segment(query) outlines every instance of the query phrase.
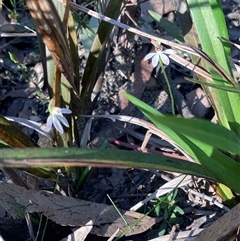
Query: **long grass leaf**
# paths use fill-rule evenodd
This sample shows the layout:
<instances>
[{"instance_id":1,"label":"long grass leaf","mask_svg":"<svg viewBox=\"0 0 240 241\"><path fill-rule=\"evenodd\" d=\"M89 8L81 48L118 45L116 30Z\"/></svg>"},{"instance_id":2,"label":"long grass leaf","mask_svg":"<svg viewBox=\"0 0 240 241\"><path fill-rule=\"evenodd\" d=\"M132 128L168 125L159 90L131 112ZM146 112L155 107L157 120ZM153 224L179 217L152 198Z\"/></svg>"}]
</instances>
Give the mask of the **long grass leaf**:
<instances>
[{"instance_id":1,"label":"long grass leaf","mask_svg":"<svg viewBox=\"0 0 240 241\"><path fill-rule=\"evenodd\" d=\"M204 52L205 52L229 74L229 76L233 76L228 60L230 56L230 50L229 46L221 41L221 37L228 39L228 34L225 20L222 11L220 3L218 0L187 0L191 14L193 22L196 28L198 36L200 40L201 46ZM232 93L221 90L213 90L207 87L209 96L212 102L219 120L221 124L227 128L233 130L239 137L240 133L240 113L238 110L240 102L239 94ZM222 75L218 73L214 67L206 63L205 65L209 70L212 76L213 81L217 83L220 81L227 82ZM229 83L224 85L229 86Z\"/></svg>"},{"instance_id":2,"label":"long grass leaf","mask_svg":"<svg viewBox=\"0 0 240 241\"><path fill-rule=\"evenodd\" d=\"M81 112L83 114L87 108L89 103L93 88L99 76L103 71L105 67L105 46L108 40L113 27L113 25L102 21L100 24L92 45L87 62L84 73L81 85L82 85L81 93L82 107L83 108ZM122 0L110 0L104 14L109 17L114 18L118 18L120 11L122 7Z\"/></svg>"},{"instance_id":3,"label":"long grass leaf","mask_svg":"<svg viewBox=\"0 0 240 241\"><path fill-rule=\"evenodd\" d=\"M135 105L152 121L153 121L156 126L159 126L159 122L160 123L171 129L173 133L181 133L185 135L207 144L212 145L220 149L228 152L228 151L232 152L236 154L240 154L240 141L233 131L232 132L225 128L221 126L204 120L196 119L187 119L179 118L172 116L165 116L148 105L134 97L126 93L124 95Z\"/></svg>"},{"instance_id":4,"label":"long grass leaf","mask_svg":"<svg viewBox=\"0 0 240 241\"><path fill-rule=\"evenodd\" d=\"M27 167L46 166L61 166L65 165L70 166L95 166L123 168L127 167L131 167L163 170L177 172L209 178L214 180L218 180L213 173L207 170L202 166L198 164L157 154L152 154L130 151L110 149L91 149L59 148L33 148L28 150L24 149L12 149L11 153L7 148L1 150L0 165L6 167L14 166L17 167Z\"/></svg>"},{"instance_id":5,"label":"long grass leaf","mask_svg":"<svg viewBox=\"0 0 240 241\"><path fill-rule=\"evenodd\" d=\"M204 121L205 120L182 119L171 116L166 117L151 107L134 97L128 94L124 94L128 99L142 111L144 115L148 118L169 137L181 147L190 155L201 163L206 168L213 173L224 183L236 191L240 191L240 186L238 185L238 181L240 174L240 163L239 163L220 152L217 148L221 149L227 152L231 151L235 154L240 152L239 144L239 140L235 134L227 129L219 125Z\"/></svg>"}]
</instances>

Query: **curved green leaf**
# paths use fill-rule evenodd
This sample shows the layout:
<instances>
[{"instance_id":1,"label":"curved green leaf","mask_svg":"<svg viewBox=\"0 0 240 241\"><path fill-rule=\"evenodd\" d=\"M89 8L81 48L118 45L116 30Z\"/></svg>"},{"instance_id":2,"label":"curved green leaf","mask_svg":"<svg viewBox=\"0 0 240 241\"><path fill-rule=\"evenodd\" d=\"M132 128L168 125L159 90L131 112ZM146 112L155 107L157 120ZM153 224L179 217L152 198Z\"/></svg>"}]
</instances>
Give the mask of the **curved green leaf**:
<instances>
[{"instance_id":1,"label":"curved green leaf","mask_svg":"<svg viewBox=\"0 0 240 241\"><path fill-rule=\"evenodd\" d=\"M202 49L226 71L229 76L233 76L228 60L230 56L230 48L228 43L222 42L221 37L228 39L228 33L224 16L221 5L219 0L187 0L192 19L197 31L198 36L201 44ZM212 102L219 120L222 125L227 128L233 130L240 137L240 111L239 113L240 96L226 91L208 88L210 93L209 96ZM213 80L217 85L219 81L226 81L213 67L206 63L206 66L209 70L211 74ZM226 86L230 86L227 83Z\"/></svg>"},{"instance_id":2,"label":"curved green leaf","mask_svg":"<svg viewBox=\"0 0 240 241\"><path fill-rule=\"evenodd\" d=\"M206 86L218 89L231 92L240 94L240 88L238 87L228 86L221 84L222 85L218 84L204 81L188 78L184 78L187 80L191 82L203 85L203 86L206 85Z\"/></svg>"},{"instance_id":3,"label":"curved green leaf","mask_svg":"<svg viewBox=\"0 0 240 241\"><path fill-rule=\"evenodd\" d=\"M202 164L206 168L217 176L219 180L238 192L240 191L240 187L238 182L240 175L240 164L218 150L217 148L221 149L229 153L230 152L239 154L240 150L239 146L240 142L235 133L221 126L203 120L191 119L182 119L171 116L166 117L145 103L130 95L125 93L124 95L135 105L142 111L144 115L148 118L160 129L191 156Z\"/></svg>"},{"instance_id":4,"label":"curved green leaf","mask_svg":"<svg viewBox=\"0 0 240 241\"><path fill-rule=\"evenodd\" d=\"M199 176L217 180L214 174L207 170L202 166L198 164L182 160L161 155L129 151L110 149L90 149L62 148L32 148L28 150L26 149L12 149L10 153L8 149L1 149L0 166L9 167L15 166L16 167L21 167L52 166L61 166L65 165L70 166L96 166L119 167L119 168L130 167L165 170Z\"/></svg>"},{"instance_id":5,"label":"curved green leaf","mask_svg":"<svg viewBox=\"0 0 240 241\"><path fill-rule=\"evenodd\" d=\"M82 101L81 108L81 114L85 113L85 110L87 110L92 92L92 90L99 76L103 71L105 67L105 47L106 43L109 39L109 36L114 26L103 21L100 24L92 45L88 58L81 83L82 88L80 95ZM122 8L123 7L122 0L110 0L105 11L104 15L113 18L118 18Z\"/></svg>"},{"instance_id":6,"label":"curved green leaf","mask_svg":"<svg viewBox=\"0 0 240 241\"><path fill-rule=\"evenodd\" d=\"M7 144L12 147L36 147L36 146L27 135L26 135L18 128L13 124L7 120L0 114L0 139Z\"/></svg>"},{"instance_id":7,"label":"curved green leaf","mask_svg":"<svg viewBox=\"0 0 240 241\"><path fill-rule=\"evenodd\" d=\"M184 40L181 28L180 28L175 24L169 21L162 16L155 12L150 10L147 11L149 14L160 26L162 28L171 36L177 40L181 42L184 42Z\"/></svg>"},{"instance_id":8,"label":"curved green leaf","mask_svg":"<svg viewBox=\"0 0 240 241\"><path fill-rule=\"evenodd\" d=\"M207 144L211 145L224 151L231 152L235 154L240 154L240 142L239 138L235 134L235 133L219 125L210 122L205 120L197 119L187 119L179 118L172 116L165 116L148 105L134 97L126 93L124 95L135 105L158 127L160 123L169 128L176 133L181 133L187 137L191 137L192 139L200 141Z\"/></svg>"}]
</instances>

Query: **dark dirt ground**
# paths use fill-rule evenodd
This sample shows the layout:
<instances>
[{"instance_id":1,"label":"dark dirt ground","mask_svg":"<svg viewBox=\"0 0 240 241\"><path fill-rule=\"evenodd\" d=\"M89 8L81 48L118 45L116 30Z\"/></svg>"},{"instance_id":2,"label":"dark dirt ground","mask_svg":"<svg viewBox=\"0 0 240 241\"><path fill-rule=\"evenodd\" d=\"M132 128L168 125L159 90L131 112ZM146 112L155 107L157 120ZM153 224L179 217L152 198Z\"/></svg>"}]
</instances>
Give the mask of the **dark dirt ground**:
<instances>
[{"instance_id":1,"label":"dark dirt ground","mask_svg":"<svg viewBox=\"0 0 240 241\"><path fill-rule=\"evenodd\" d=\"M163 113L171 113L171 103L168 96L168 92L161 75L156 71L151 70L149 80L142 83L136 83L133 73L139 71L142 66L141 60L151 48L150 43L145 43L137 36L116 30L109 46L109 55L105 73L102 84L99 89L99 96L93 114L119 114L132 115L143 118L133 107L126 108L126 103L121 99L122 90L128 90ZM5 37L1 34L0 43L0 113L5 116L24 118L44 124L47 118L46 112L48 101L48 94L41 81L42 72L37 41L36 37ZM106 197L106 193L110 195L119 208L127 210L150 194L154 192L170 178L174 178L172 174L163 174L159 171L150 171L133 169L119 170L105 168L92 170L76 197L93 202L110 204ZM179 188L180 207L186 211L182 218L182 224L176 227L180 230L192 230L206 227L224 213L222 209L199 197ZM215 115L207 100L194 106L192 100L199 94L203 94L197 86L183 80L183 76L192 74L177 66L172 64L168 69L175 84L180 84L180 88L175 91L177 112L188 117L195 116L210 119ZM128 134L121 124L119 128L104 119L95 119L92 124L89 146L94 147L100 147L104 140L110 138L139 146L142 142L142 137L136 137L136 133L144 137L144 128L131 127ZM25 219L13 219L0 206L0 240L8 241L13 240L23 241L30 240ZM165 34L161 29L157 28L154 22L150 24L145 12L151 2L158 12L170 20L176 19L174 6L171 1L165 0L165 12L161 12L161 5L157 5L156 1L148 1L139 8L129 8L133 18L139 20L140 15L153 30L164 36ZM240 40L239 24L240 20L240 6L234 1L222 1L229 29L230 40L238 44ZM60 240L70 233L71 227L62 227L50 221L44 240ZM9 20L6 16L6 11L2 10L0 17L0 33L20 33L26 30L20 26L9 25ZM193 190L198 189L205 194L217 198L208 181L200 179L195 179L195 183L188 183ZM149 240L157 236L160 223L157 223L152 229L141 234L121 239L122 240ZM28 73L33 72L30 76L31 82L17 69L17 65L10 60L8 52L14 53L19 61L27 66ZM34 26L26 11L19 11L20 23L34 29ZM19 127L37 143L41 144L41 136L33 130L26 127ZM80 43L79 58L83 69L85 63L83 47ZM94 240L99 241L108 239L90 234L86 240ZM0 182L10 182L0 169ZM233 58L239 59L239 51L233 47ZM184 113L181 108L184 104L188 108ZM123 16L122 21L131 24ZM108 145L116 147L116 144L109 142Z\"/></svg>"}]
</instances>

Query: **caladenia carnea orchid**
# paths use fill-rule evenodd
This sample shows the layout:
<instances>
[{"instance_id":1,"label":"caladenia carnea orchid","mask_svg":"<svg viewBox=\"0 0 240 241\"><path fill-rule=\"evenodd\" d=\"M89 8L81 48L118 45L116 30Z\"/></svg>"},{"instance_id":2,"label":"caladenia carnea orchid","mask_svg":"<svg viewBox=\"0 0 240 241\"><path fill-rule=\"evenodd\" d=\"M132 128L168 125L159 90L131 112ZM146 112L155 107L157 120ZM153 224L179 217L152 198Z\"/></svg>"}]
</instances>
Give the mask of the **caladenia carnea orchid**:
<instances>
[{"instance_id":1,"label":"caladenia carnea orchid","mask_svg":"<svg viewBox=\"0 0 240 241\"><path fill-rule=\"evenodd\" d=\"M64 114L71 114L72 112L72 111L66 108L62 108L56 107L53 106L53 101L51 100L48 107L48 110L50 114L48 118L47 119L47 129L49 132L52 128L53 125L57 131L62 134L64 133L62 124L63 125L69 128L69 124L67 120L63 115Z\"/></svg>"},{"instance_id":2,"label":"caladenia carnea orchid","mask_svg":"<svg viewBox=\"0 0 240 241\"><path fill-rule=\"evenodd\" d=\"M169 59L168 55L177 53L177 51L170 49L163 50L163 48L161 44L152 41L152 43L155 47L155 53L150 53L145 56L144 59L146 61L152 58L152 60L151 62L154 68L157 67L157 66L159 63L166 81L168 88L171 101L172 113L174 115L175 115L174 102L173 96L170 84L168 78L168 77L165 71L165 66L168 66L170 62Z\"/></svg>"},{"instance_id":3,"label":"caladenia carnea orchid","mask_svg":"<svg viewBox=\"0 0 240 241\"><path fill-rule=\"evenodd\" d=\"M155 46L155 53L151 53L147 54L144 58L145 61L151 59L152 57L152 61L151 62L154 68L159 64L159 60L160 61L166 66L168 66L170 61L169 62L169 57L166 55L175 54L178 52L172 49L169 49L163 50L163 48L160 44L158 45L154 44Z\"/></svg>"}]
</instances>

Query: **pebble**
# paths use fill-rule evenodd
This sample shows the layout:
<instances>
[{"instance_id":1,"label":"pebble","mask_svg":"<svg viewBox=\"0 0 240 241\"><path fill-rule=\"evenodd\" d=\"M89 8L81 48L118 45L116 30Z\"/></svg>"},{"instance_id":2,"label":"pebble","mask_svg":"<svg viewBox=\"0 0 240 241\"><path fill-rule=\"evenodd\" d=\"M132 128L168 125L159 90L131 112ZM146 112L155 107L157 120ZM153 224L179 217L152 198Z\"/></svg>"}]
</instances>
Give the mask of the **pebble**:
<instances>
[{"instance_id":1,"label":"pebble","mask_svg":"<svg viewBox=\"0 0 240 241\"><path fill-rule=\"evenodd\" d=\"M8 109L6 113L6 116L10 116L17 117L18 114L23 107L24 105L24 100L23 100L19 98L18 98L14 100L11 105Z\"/></svg>"}]
</instances>

